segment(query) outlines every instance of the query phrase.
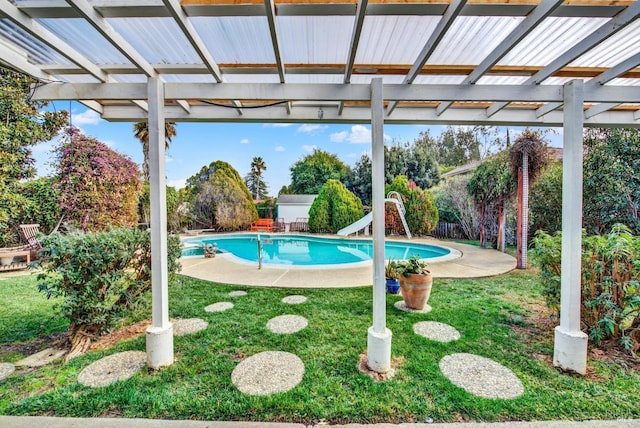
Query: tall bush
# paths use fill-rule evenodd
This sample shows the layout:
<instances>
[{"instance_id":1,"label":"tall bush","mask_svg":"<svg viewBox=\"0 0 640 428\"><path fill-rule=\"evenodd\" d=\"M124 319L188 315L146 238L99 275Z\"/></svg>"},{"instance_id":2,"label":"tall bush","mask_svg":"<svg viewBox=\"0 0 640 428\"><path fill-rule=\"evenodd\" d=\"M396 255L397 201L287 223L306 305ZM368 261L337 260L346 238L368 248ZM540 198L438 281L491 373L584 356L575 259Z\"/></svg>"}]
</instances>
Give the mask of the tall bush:
<instances>
[{"instance_id":1,"label":"tall bush","mask_svg":"<svg viewBox=\"0 0 640 428\"><path fill-rule=\"evenodd\" d=\"M223 230L237 230L247 227L259 217L251 193L237 171L229 163L222 161L216 161L207 166L202 167L199 173L187 179L187 198L191 207L191 212L198 223L210 228L215 228Z\"/></svg>"},{"instance_id":2,"label":"tall bush","mask_svg":"<svg viewBox=\"0 0 640 428\"><path fill-rule=\"evenodd\" d=\"M85 136L76 129L70 129L64 141L56 149L58 191L61 196L60 202L62 212L66 219L83 231L99 231L114 227L129 227L135 225L138 219L137 210L138 201L142 188L140 173L136 164L127 157L118 153L96 139Z\"/></svg>"},{"instance_id":3,"label":"tall bush","mask_svg":"<svg viewBox=\"0 0 640 428\"><path fill-rule=\"evenodd\" d=\"M587 236L583 238L582 252L581 303L581 319L592 341L597 344L604 339L616 339L627 349L638 350L640 341L640 237L633 236L628 227L617 223L607 235ZM540 268L540 274L544 289L543 293L548 306L559 313L560 306L561 268L561 234L550 235L539 231L534 241L534 261Z\"/></svg>"},{"instance_id":4,"label":"tall bush","mask_svg":"<svg viewBox=\"0 0 640 428\"><path fill-rule=\"evenodd\" d=\"M351 192L339 181L334 179L329 179L321 188L309 211L309 232L321 232L334 233L346 226L360 219L363 215L363 207L360 199Z\"/></svg>"},{"instance_id":5,"label":"tall bush","mask_svg":"<svg viewBox=\"0 0 640 428\"><path fill-rule=\"evenodd\" d=\"M396 177L390 185L386 186L385 191L387 194L392 191L396 191L401 195L405 208L405 218L411 233L417 235L428 235L434 230L438 222L438 211L433 196L429 190L424 190L416 186L414 182L407 179L407 177L401 175ZM405 233L400 217L394 205L386 203L385 226L387 231L401 234Z\"/></svg>"},{"instance_id":6,"label":"tall bush","mask_svg":"<svg viewBox=\"0 0 640 428\"><path fill-rule=\"evenodd\" d=\"M38 274L39 290L48 296L63 297L62 302L56 306L62 315L70 320L68 335L72 349L67 355L67 360L85 352L95 337L112 327L119 318L129 309L140 302L142 295L151 288L151 255L150 234L136 229L120 228L106 232L61 234L55 233L44 238L42 243L46 249L42 272ZM180 256L180 242L178 236L170 235L168 239L168 269L170 273L179 272L180 266L177 260Z\"/></svg>"}]
</instances>

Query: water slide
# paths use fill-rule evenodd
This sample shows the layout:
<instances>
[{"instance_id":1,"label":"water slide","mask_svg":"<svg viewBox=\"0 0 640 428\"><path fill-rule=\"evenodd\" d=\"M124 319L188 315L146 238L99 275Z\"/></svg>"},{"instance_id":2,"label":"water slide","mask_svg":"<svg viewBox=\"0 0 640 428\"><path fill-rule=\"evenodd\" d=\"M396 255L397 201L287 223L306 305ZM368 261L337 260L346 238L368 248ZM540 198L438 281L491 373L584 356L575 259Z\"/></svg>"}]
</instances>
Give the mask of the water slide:
<instances>
[{"instance_id":1,"label":"water slide","mask_svg":"<svg viewBox=\"0 0 640 428\"><path fill-rule=\"evenodd\" d=\"M404 215L406 211L400 195L396 191L391 191L385 199L385 202L391 202L396 206L405 230L408 239L411 239L412 236L410 232ZM369 225L373 219L373 213L370 212L359 220L338 231L336 235L342 236L346 236L357 232Z\"/></svg>"}]
</instances>

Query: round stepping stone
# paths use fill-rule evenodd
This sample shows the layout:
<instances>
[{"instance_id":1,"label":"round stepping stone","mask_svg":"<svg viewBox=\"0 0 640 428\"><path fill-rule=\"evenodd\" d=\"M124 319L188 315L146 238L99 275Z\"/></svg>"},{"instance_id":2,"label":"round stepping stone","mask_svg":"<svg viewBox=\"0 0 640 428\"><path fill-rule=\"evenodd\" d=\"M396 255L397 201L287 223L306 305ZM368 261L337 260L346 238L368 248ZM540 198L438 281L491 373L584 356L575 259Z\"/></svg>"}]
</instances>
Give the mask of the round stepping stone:
<instances>
[{"instance_id":1,"label":"round stepping stone","mask_svg":"<svg viewBox=\"0 0 640 428\"><path fill-rule=\"evenodd\" d=\"M232 372L231 377L233 384L242 392L249 395L269 395L275 393L289 391L301 382L305 368L301 359L297 356L290 353L279 351L267 351L252 356L240 362Z\"/></svg>"},{"instance_id":2,"label":"round stepping stone","mask_svg":"<svg viewBox=\"0 0 640 428\"><path fill-rule=\"evenodd\" d=\"M15 367L13 364L9 363L0 363L0 381L4 380L5 379L9 376L15 371Z\"/></svg>"},{"instance_id":3,"label":"round stepping stone","mask_svg":"<svg viewBox=\"0 0 640 428\"><path fill-rule=\"evenodd\" d=\"M246 296L248 292L240 290L234 290L236 291L231 291L229 294L230 297L235 297Z\"/></svg>"},{"instance_id":4,"label":"round stepping stone","mask_svg":"<svg viewBox=\"0 0 640 428\"><path fill-rule=\"evenodd\" d=\"M127 351L114 354L101 359L84 368L78 376L78 382L85 386L94 387L98 387L107 386L121 380L125 380L130 378L136 373L146 366L146 353L139 351Z\"/></svg>"},{"instance_id":5,"label":"round stepping stone","mask_svg":"<svg viewBox=\"0 0 640 428\"><path fill-rule=\"evenodd\" d=\"M296 315L282 315L277 317L273 318L267 322L266 327L274 333L279 334L290 334L295 333L307 327L309 321L304 317Z\"/></svg>"},{"instance_id":6,"label":"round stepping stone","mask_svg":"<svg viewBox=\"0 0 640 428\"><path fill-rule=\"evenodd\" d=\"M174 336L182 336L200 331L206 329L208 325L208 322L202 319L198 318L191 318L189 319L182 319L176 320L173 324L173 330Z\"/></svg>"},{"instance_id":7,"label":"round stepping stone","mask_svg":"<svg viewBox=\"0 0 640 428\"><path fill-rule=\"evenodd\" d=\"M511 399L516 398L523 394L524 388L517 376L509 369L490 359L472 354L464 353L459 353L446 356L439 363L440 370L453 384L464 389L470 393L483 398L500 399Z\"/></svg>"},{"instance_id":8,"label":"round stepping stone","mask_svg":"<svg viewBox=\"0 0 640 428\"><path fill-rule=\"evenodd\" d=\"M299 304L303 303L307 301L307 297L300 295L289 295L291 296L287 296L281 300L283 303L292 304Z\"/></svg>"},{"instance_id":9,"label":"round stepping stone","mask_svg":"<svg viewBox=\"0 0 640 428\"><path fill-rule=\"evenodd\" d=\"M403 300L402 300L395 303L394 306L397 309L404 311L416 313L427 313L431 312L432 308L429 304L425 304L424 308L420 310L409 308Z\"/></svg>"},{"instance_id":10,"label":"round stepping stone","mask_svg":"<svg viewBox=\"0 0 640 428\"><path fill-rule=\"evenodd\" d=\"M460 339L460 333L453 327L443 323L431 321L422 321L424 322L419 322L413 325L413 329L415 333L428 339L445 343Z\"/></svg>"},{"instance_id":11,"label":"round stepping stone","mask_svg":"<svg viewBox=\"0 0 640 428\"><path fill-rule=\"evenodd\" d=\"M206 307L203 309L207 312L222 312L230 309L234 307L234 304L230 302L217 302Z\"/></svg>"}]
</instances>

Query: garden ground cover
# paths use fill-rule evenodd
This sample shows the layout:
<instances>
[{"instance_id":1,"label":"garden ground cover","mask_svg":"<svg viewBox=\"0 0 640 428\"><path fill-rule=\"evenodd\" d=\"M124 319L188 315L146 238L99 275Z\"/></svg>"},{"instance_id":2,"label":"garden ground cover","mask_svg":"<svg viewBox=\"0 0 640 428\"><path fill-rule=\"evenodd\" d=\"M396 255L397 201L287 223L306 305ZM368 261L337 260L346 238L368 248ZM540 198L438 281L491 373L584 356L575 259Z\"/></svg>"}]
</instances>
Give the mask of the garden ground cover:
<instances>
[{"instance_id":1,"label":"garden ground cover","mask_svg":"<svg viewBox=\"0 0 640 428\"><path fill-rule=\"evenodd\" d=\"M145 349L144 336L121 341L110 348L90 352L65 364L60 362L38 369L20 369L0 384L0 415L100 416L181 419L285 421L309 423L324 421L336 423L361 422L422 422L430 418L438 422L476 420L488 421L521 420L639 418L640 373L625 367L625 362L597 351L589 353L589 371L586 377L561 373L550 364L553 347L553 326L544 307L536 272L516 271L499 277L469 280L435 280L430 302L434 310L427 315L398 311L392 306L401 297L387 295L387 324L393 333L392 358L401 362L394 379L377 383L357 370L359 355L366 350L367 329L371 324L371 287L340 290L292 290L230 286L182 277L170 286L170 317L175 318L202 318L210 323L204 331L175 338L176 363L160 371L144 370L128 380L102 388L83 387L76 380L81 370L100 358L121 351ZM50 338L56 338L68 325L51 309L54 303L38 292L35 277L27 276L0 280L0 362L14 362L46 346ZM478 398L451 384L438 369L439 360L454 353L471 353L492 359L512 370L525 386L524 395L510 401ZM302 382L290 391L268 396L246 396L231 383L231 372L243 359L263 351L287 351L300 357L306 367ZM455 342L439 343L414 334L413 325L421 321L439 321L458 329L462 337ZM310 322L306 328L292 335L275 335L265 328L269 319L287 314L304 316ZM206 305L230 300L229 291L246 290L248 295L233 298L234 308L224 312L204 312ZM283 304L282 299L292 294L305 295L308 302L296 305ZM149 307L139 309L127 319L131 323L143 320L149 313Z\"/></svg>"}]
</instances>

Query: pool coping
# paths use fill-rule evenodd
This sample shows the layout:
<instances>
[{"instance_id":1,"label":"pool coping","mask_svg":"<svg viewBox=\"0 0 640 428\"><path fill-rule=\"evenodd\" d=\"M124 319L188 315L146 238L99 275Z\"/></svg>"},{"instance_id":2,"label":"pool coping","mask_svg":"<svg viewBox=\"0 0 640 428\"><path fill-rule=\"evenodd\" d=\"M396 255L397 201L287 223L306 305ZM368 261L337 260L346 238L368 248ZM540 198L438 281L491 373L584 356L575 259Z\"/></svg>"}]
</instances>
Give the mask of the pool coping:
<instances>
[{"instance_id":1,"label":"pool coping","mask_svg":"<svg viewBox=\"0 0 640 428\"><path fill-rule=\"evenodd\" d=\"M336 270L349 269L372 266L372 260L367 260L350 263L328 264L320 264L311 266L299 265L291 265L276 263L270 263L266 262L262 264L262 268L286 270L302 270L306 269L311 270ZM409 240L402 237L386 237L387 243L392 242L420 244L424 244L447 249L450 253L443 255L429 258L423 260L428 264L444 262L460 258L462 254L459 250L447 245L449 243L433 240L427 242L416 239ZM300 237L306 237L314 239L330 239L339 242L372 241L370 236L358 237L349 237L321 234L300 233L296 234L286 233L267 233L265 239L269 239L273 236ZM200 247L201 245L187 241L188 239L212 237L217 235L222 236L254 236L260 234L255 232L226 232L217 234L208 234L196 237L191 236L181 237L184 248L189 248ZM225 251L217 253L216 257L222 257L234 263L244 265L250 267L257 267L257 261L251 261L238 257L231 253ZM182 260L193 258L203 259L202 255L198 256L188 256L182 257Z\"/></svg>"},{"instance_id":2,"label":"pool coping","mask_svg":"<svg viewBox=\"0 0 640 428\"><path fill-rule=\"evenodd\" d=\"M259 270L256 264L237 263L226 257L218 256L214 258L181 258L182 274L188 276L214 282L237 285L288 288L341 288L369 286L373 283L373 269L369 262L362 266L353 267L331 268L276 267L266 266ZM441 241L431 238L413 238L414 242L445 246L461 252L461 257L452 260L428 263L429 268L435 278L476 278L500 275L516 268L516 258L492 249L484 249L474 246L447 241ZM406 241L406 238L387 237L388 240ZM333 235L319 235L326 237L336 237ZM352 239L363 239L361 236Z\"/></svg>"}]
</instances>

